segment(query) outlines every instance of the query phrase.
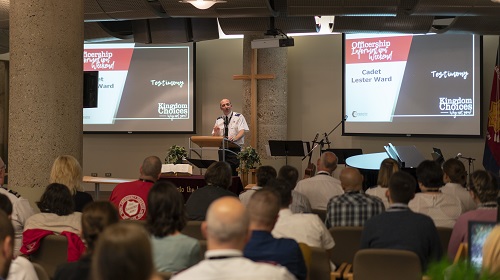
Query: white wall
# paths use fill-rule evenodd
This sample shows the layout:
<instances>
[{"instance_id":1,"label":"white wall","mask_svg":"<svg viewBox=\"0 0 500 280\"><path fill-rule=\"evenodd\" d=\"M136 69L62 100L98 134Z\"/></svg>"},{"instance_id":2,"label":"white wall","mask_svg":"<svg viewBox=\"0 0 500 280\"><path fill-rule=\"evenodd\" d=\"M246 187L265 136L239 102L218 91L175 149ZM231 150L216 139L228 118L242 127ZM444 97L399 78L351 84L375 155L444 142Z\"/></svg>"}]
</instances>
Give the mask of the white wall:
<instances>
[{"instance_id":1,"label":"white wall","mask_svg":"<svg viewBox=\"0 0 500 280\"><path fill-rule=\"evenodd\" d=\"M342 48L341 35L299 37L295 38L295 46L288 50L288 72L289 76L288 99L288 139L311 141L316 132L329 132L342 118ZM242 39L217 40L198 43L196 47L196 71L197 135L209 135L215 119L220 113L218 105L221 98L228 98L232 100L234 110L241 112L243 90L241 81L232 81L232 75L242 73ZM84 157L83 166L85 175L95 172L102 176L107 172L112 173L112 177L135 178L139 176L138 170L143 158L149 155L156 155L163 159L169 146L174 144L188 146L188 140L191 135L183 134L113 135L93 135L85 134L84 139ZM424 156L429 158L433 147L440 147L443 151L445 158L452 157L459 152L466 156L476 158L475 167L482 168L482 156L484 145L484 138L443 138L389 137L355 137L341 136L340 126L330 137L334 148L362 148L364 153L383 152L383 146L390 142L396 145L415 145ZM498 40L498 36L484 36L483 53L483 120L486 127L493 70ZM291 158L289 163L303 170L300 158ZM263 162L279 168L283 160ZM94 189L89 184L86 189ZM314 159L318 156L316 152Z\"/></svg>"}]
</instances>

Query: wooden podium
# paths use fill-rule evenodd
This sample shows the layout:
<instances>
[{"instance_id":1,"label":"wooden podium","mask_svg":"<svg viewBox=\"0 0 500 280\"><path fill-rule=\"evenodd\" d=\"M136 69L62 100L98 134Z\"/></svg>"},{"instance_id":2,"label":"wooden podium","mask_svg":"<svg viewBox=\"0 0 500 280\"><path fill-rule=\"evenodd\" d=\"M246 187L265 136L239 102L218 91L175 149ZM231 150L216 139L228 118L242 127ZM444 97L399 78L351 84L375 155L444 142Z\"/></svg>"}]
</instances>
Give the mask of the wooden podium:
<instances>
[{"instance_id":1,"label":"wooden podium","mask_svg":"<svg viewBox=\"0 0 500 280\"><path fill-rule=\"evenodd\" d=\"M192 158L191 153L193 151L203 160L203 149L209 148L210 149L222 149L222 160L225 161L225 156L226 152L237 154L229 149L230 148L236 148L241 146L227 139L222 136L190 136L189 149L190 152L189 157ZM192 143L196 144L199 148L192 147ZM196 150L200 150L200 153L196 152Z\"/></svg>"}]
</instances>

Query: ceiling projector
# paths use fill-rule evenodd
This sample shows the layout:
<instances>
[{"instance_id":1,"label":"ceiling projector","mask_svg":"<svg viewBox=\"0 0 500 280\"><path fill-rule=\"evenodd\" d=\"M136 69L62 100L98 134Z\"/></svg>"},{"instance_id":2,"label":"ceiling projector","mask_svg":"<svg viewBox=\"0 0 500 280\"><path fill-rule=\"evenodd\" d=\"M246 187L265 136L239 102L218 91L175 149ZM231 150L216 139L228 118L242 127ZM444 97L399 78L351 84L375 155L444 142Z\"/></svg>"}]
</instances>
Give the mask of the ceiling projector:
<instances>
[{"instance_id":1,"label":"ceiling projector","mask_svg":"<svg viewBox=\"0 0 500 280\"><path fill-rule=\"evenodd\" d=\"M251 41L251 48L254 49L273 48L294 46L294 39L289 37L283 38L278 38L275 37L271 38L258 39Z\"/></svg>"}]
</instances>

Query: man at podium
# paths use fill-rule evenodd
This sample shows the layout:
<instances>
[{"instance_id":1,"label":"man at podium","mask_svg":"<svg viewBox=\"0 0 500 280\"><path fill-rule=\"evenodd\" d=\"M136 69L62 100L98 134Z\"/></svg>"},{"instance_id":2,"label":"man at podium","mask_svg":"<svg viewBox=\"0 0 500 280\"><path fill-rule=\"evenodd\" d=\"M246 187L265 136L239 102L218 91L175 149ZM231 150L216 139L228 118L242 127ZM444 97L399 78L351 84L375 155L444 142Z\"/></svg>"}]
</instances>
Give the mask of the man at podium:
<instances>
[{"instance_id":1,"label":"man at podium","mask_svg":"<svg viewBox=\"0 0 500 280\"><path fill-rule=\"evenodd\" d=\"M247 123L244 117L241 113L233 112L231 102L227 99L223 99L220 103L220 109L223 113L223 115L217 118L212 132L212 136L223 136L229 140L240 146L244 145L244 133L249 131ZM237 153L239 153L241 149L239 146L234 148L227 148L232 152L226 152L225 155L226 160L230 165L232 169L233 177L238 175L236 170L239 165L239 161L237 158ZM223 151L219 150L219 160L222 161L222 152Z\"/></svg>"}]
</instances>

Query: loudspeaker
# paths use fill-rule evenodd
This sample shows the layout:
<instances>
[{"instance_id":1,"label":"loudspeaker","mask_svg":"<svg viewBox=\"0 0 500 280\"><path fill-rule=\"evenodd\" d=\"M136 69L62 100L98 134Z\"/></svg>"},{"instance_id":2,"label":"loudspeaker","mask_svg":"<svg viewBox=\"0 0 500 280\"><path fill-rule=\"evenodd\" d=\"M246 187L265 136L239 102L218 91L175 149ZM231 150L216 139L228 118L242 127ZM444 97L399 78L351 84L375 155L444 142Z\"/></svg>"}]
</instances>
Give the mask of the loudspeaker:
<instances>
[{"instance_id":1,"label":"loudspeaker","mask_svg":"<svg viewBox=\"0 0 500 280\"><path fill-rule=\"evenodd\" d=\"M98 82L99 72L97 71L86 71L84 72L83 95L83 108L96 108L98 105Z\"/></svg>"}]
</instances>

